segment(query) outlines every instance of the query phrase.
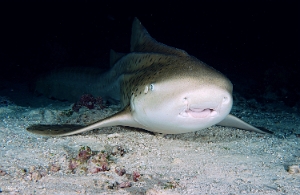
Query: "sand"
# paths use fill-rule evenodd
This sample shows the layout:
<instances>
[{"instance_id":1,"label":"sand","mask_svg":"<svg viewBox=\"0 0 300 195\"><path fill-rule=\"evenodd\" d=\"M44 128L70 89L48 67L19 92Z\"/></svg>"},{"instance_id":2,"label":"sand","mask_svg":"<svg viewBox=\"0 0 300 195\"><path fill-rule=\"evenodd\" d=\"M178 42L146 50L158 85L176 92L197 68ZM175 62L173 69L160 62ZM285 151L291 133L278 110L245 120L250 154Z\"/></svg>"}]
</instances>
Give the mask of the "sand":
<instances>
[{"instance_id":1,"label":"sand","mask_svg":"<svg viewBox=\"0 0 300 195\"><path fill-rule=\"evenodd\" d=\"M2 194L168 194L300 194L300 175L299 171L300 157L300 140L299 115L295 110L286 107L279 102L262 105L253 100L246 100L236 93L234 106L232 113L246 121L257 126L262 126L274 132L273 135L264 135L232 128L214 126L200 131L177 135L163 135L126 127L110 127L92 131L78 135L63 137L47 137L31 134L25 130L28 125L39 123L88 123L106 117L117 111L118 105L112 105L102 110L94 110L82 109L77 113L70 113L72 103L50 100L43 97L36 97L24 91L21 86L13 92L1 91L0 121L0 189ZM72 171L69 167L71 159L77 157L79 149L83 146L88 146L93 151L103 151L111 154L108 164L109 170L97 173L76 169ZM127 173L120 177L115 171L116 167L124 169ZM134 181L133 174L141 175ZM294 165L293 170L289 167Z\"/></svg>"}]
</instances>

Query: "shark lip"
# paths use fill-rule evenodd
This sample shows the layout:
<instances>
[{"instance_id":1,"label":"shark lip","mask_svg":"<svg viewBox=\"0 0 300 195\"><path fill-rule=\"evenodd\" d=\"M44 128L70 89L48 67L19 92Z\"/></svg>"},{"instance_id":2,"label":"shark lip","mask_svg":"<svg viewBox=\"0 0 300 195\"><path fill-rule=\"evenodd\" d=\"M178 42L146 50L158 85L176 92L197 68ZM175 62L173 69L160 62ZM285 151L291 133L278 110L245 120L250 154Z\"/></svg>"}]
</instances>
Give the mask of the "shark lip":
<instances>
[{"instance_id":1,"label":"shark lip","mask_svg":"<svg viewBox=\"0 0 300 195\"><path fill-rule=\"evenodd\" d=\"M184 112L182 112L178 114L184 117L201 118L206 118L215 116L217 113L218 112L214 109L210 108L188 108L183 111Z\"/></svg>"},{"instance_id":2,"label":"shark lip","mask_svg":"<svg viewBox=\"0 0 300 195\"><path fill-rule=\"evenodd\" d=\"M205 109L191 108L186 111L188 115L189 115L194 118L205 118L211 116L214 111L213 109Z\"/></svg>"}]
</instances>

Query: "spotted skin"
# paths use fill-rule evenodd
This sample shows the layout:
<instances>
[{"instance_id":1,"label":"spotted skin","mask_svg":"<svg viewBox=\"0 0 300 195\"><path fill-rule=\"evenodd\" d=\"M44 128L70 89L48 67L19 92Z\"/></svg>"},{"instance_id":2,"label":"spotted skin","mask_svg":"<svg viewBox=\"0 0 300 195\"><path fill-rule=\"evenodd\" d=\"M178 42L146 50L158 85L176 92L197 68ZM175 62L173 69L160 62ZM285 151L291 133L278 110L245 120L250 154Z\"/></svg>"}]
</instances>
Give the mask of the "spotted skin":
<instances>
[{"instance_id":1,"label":"spotted skin","mask_svg":"<svg viewBox=\"0 0 300 195\"><path fill-rule=\"evenodd\" d=\"M112 68L107 72L101 75L92 82L84 85L89 85L89 90L97 91L97 95L110 97L120 100L122 108L118 113L89 125L85 126L70 124L61 125L41 124L36 124L26 128L29 132L42 135L59 136L64 136L76 134L99 128L110 126L127 126L145 129L149 131L168 134L175 134L196 131L214 125L220 125L234 127L259 133L271 133L267 131L259 129L241 120L229 113L233 104L232 95L232 84L223 74L182 50L162 44L153 39L137 18L133 21L130 53L125 55L111 52L111 64Z\"/></svg>"}]
</instances>

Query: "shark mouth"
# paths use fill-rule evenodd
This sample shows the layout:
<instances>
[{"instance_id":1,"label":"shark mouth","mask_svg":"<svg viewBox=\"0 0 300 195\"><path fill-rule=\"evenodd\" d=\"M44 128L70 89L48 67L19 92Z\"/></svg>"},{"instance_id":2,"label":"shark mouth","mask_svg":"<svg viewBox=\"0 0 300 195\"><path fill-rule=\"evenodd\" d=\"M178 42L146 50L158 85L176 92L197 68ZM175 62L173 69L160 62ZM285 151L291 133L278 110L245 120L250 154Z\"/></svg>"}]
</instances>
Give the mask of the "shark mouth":
<instances>
[{"instance_id":1,"label":"shark mouth","mask_svg":"<svg viewBox=\"0 0 300 195\"><path fill-rule=\"evenodd\" d=\"M186 108L183 112L179 113L180 116L185 117L199 118L203 118L212 117L217 115L217 111L215 109L209 108Z\"/></svg>"}]
</instances>

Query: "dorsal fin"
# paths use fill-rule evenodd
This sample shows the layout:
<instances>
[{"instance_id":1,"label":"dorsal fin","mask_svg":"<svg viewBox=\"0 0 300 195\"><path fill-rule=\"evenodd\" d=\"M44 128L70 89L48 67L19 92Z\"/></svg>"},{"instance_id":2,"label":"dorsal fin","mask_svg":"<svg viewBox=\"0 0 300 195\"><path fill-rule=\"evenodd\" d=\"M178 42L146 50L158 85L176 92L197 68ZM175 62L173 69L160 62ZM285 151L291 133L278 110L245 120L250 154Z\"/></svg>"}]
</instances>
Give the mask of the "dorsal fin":
<instances>
[{"instance_id":1,"label":"dorsal fin","mask_svg":"<svg viewBox=\"0 0 300 195\"><path fill-rule=\"evenodd\" d=\"M133 52L149 52L167 54L175 55L180 56L188 56L187 52L184 51L173 47L171 47L159 42L152 38L148 32L137 18L134 18L132 28L131 43L131 47L130 51Z\"/></svg>"},{"instance_id":2,"label":"dorsal fin","mask_svg":"<svg viewBox=\"0 0 300 195\"><path fill-rule=\"evenodd\" d=\"M127 54L123 53L115 52L115 51L111 49L110 52L110 67L111 67L120 59Z\"/></svg>"}]
</instances>

